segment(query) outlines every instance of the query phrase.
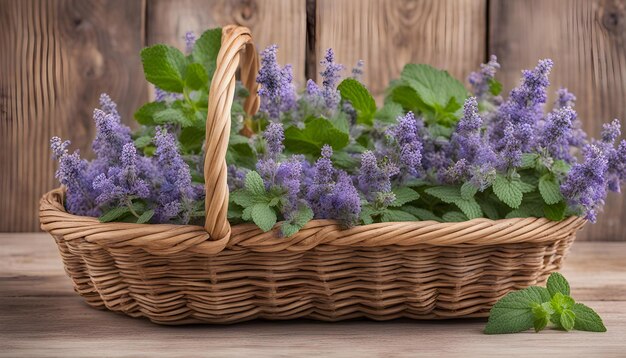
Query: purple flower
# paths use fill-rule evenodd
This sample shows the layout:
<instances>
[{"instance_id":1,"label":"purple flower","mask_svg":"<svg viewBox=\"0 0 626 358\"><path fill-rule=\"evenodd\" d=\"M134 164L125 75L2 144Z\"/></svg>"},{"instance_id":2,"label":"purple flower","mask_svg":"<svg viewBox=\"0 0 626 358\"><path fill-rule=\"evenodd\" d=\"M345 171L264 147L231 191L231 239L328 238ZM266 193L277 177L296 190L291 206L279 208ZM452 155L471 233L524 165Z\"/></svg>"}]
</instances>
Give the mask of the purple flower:
<instances>
[{"instance_id":1,"label":"purple flower","mask_svg":"<svg viewBox=\"0 0 626 358\"><path fill-rule=\"evenodd\" d=\"M361 155L361 165L358 177L358 183L359 189L365 196L368 201L372 201L375 199L379 192L386 193L391 191L391 184L390 177L398 172L389 168L382 168L378 166L377 159L373 152L367 151Z\"/></svg>"},{"instance_id":2,"label":"purple flower","mask_svg":"<svg viewBox=\"0 0 626 358\"><path fill-rule=\"evenodd\" d=\"M302 184L301 179L302 181L303 170L301 162L292 158L291 160L281 163L278 168L276 174L276 183L280 188L286 192L287 201L283 203L282 212L283 216L289 220L292 218L292 214L297 210L300 196L300 192Z\"/></svg>"},{"instance_id":3,"label":"purple flower","mask_svg":"<svg viewBox=\"0 0 626 358\"><path fill-rule=\"evenodd\" d=\"M497 151L503 150L508 141L504 139L506 127L511 126L521 151L526 152L530 151L534 144L533 128L537 128L543 116L542 105L546 102L547 98L546 90L549 85L548 76L553 65L551 60L548 59L540 61L533 71L524 70L521 84L512 90L507 101L501 105L498 111L496 120L491 130L490 137L492 141L496 146Z\"/></svg>"},{"instance_id":4,"label":"purple flower","mask_svg":"<svg viewBox=\"0 0 626 358\"><path fill-rule=\"evenodd\" d=\"M248 170L244 168L240 168L233 164L228 166L228 175L227 180L230 192L232 191L243 188L245 184L245 178L247 174Z\"/></svg>"},{"instance_id":5,"label":"purple flower","mask_svg":"<svg viewBox=\"0 0 626 358\"><path fill-rule=\"evenodd\" d=\"M584 162L580 163L574 164L560 188L564 197L568 200L570 207L580 211L590 222L595 222L598 210L603 206L606 195L606 174L608 167L608 163L607 159L600 148L594 145L586 145L584 152Z\"/></svg>"},{"instance_id":6,"label":"purple flower","mask_svg":"<svg viewBox=\"0 0 626 358\"><path fill-rule=\"evenodd\" d=\"M620 192L620 186L626 179L626 140L622 140L619 145L617 149L610 152L608 156L608 166L607 175L608 185L608 189L614 192Z\"/></svg>"},{"instance_id":7,"label":"purple flower","mask_svg":"<svg viewBox=\"0 0 626 358\"><path fill-rule=\"evenodd\" d=\"M557 98L554 104L554 109L559 109L567 107L574 107L576 99L575 95L568 91L567 88L560 88L557 92Z\"/></svg>"},{"instance_id":8,"label":"purple flower","mask_svg":"<svg viewBox=\"0 0 626 358\"><path fill-rule=\"evenodd\" d=\"M621 125L619 119L614 119L611 123L607 123L603 124L603 129L601 133L601 137L603 142L611 145L612 146L617 138L619 138L621 134Z\"/></svg>"},{"instance_id":9,"label":"purple flower","mask_svg":"<svg viewBox=\"0 0 626 358\"><path fill-rule=\"evenodd\" d=\"M267 145L267 151L266 153L267 157L276 160L282 153L284 149L283 140L284 142L284 133L282 125L283 124L272 122L267 127L263 134L265 140Z\"/></svg>"},{"instance_id":10,"label":"purple flower","mask_svg":"<svg viewBox=\"0 0 626 358\"><path fill-rule=\"evenodd\" d=\"M481 132L482 120L478 113L478 104L475 97L470 97L465 101L463 116L459 121L455 132L453 133L451 141L453 146L457 148L457 157L460 159L464 159L473 164L481 147L485 145L482 140Z\"/></svg>"},{"instance_id":11,"label":"purple flower","mask_svg":"<svg viewBox=\"0 0 626 358\"><path fill-rule=\"evenodd\" d=\"M330 203L333 211L332 217L338 220L346 227L352 227L358 223L361 210L361 201L358 192L353 183L349 175L343 171L339 171L337 177L337 182L332 191Z\"/></svg>"},{"instance_id":12,"label":"purple flower","mask_svg":"<svg viewBox=\"0 0 626 358\"><path fill-rule=\"evenodd\" d=\"M155 87L155 102L172 102L176 100L181 100L184 98L182 93L173 93L165 91L157 87Z\"/></svg>"},{"instance_id":13,"label":"purple flower","mask_svg":"<svg viewBox=\"0 0 626 358\"><path fill-rule=\"evenodd\" d=\"M191 177L189 167L184 161L180 155L175 137L164 129L157 127L155 138L156 149L155 154L157 165L162 173L163 179L160 185L157 199L158 205L155 209L155 221L162 223L167 222L173 219L183 224L188 223L193 209L193 202L196 198L194 196L197 192L192 188ZM180 212L175 215L169 215L173 207L171 203L180 203Z\"/></svg>"},{"instance_id":14,"label":"purple flower","mask_svg":"<svg viewBox=\"0 0 626 358\"><path fill-rule=\"evenodd\" d=\"M333 50L329 48L326 52L324 58L320 63L325 68L320 74L322 78L322 94L327 108L331 110L336 109L341 98L339 92L336 88L340 78L340 72L344 69L343 65L335 63L335 58Z\"/></svg>"},{"instance_id":15,"label":"purple flower","mask_svg":"<svg viewBox=\"0 0 626 358\"><path fill-rule=\"evenodd\" d=\"M358 60L355 67L354 66L351 72L352 74L352 78L353 78L360 81L362 76L364 72L363 69L364 65L364 61L361 59L362 60Z\"/></svg>"},{"instance_id":16,"label":"purple flower","mask_svg":"<svg viewBox=\"0 0 626 358\"><path fill-rule=\"evenodd\" d=\"M500 143L501 150L500 153L500 169L505 170L509 168L517 167L521 165L521 161L523 144L523 139L526 139L532 130L528 124L524 124L516 128L514 124L509 123L509 125L505 128L503 137ZM523 138L521 141L519 137Z\"/></svg>"},{"instance_id":17,"label":"purple flower","mask_svg":"<svg viewBox=\"0 0 626 358\"><path fill-rule=\"evenodd\" d=\"M192 52L195 45L196 40L196 36L193 31L189 31L187 32L186 32L184 37L186 46L186 53L190 54Z\"/></svg>"},{"instance_id":18,"label":"purple flower","mask_svg":"<svg viewBox=\"0 0 626 358\"><path fill-rule=\"evenodd\" d=\"M489 93L490 85L494 78L496 73L500 69L500 65L497 61L497 57L495 55L491 55L488 63L480 65L480 71L474 72L471 73L468 78L468 81L472 87L473 92L476 97L481 98L485 95Z\"/></svg>"},{"instance_id":19,"label":"purple flower","mask_svg":"<svg viewBox=\"0 0 626 358\"><path fill-rule=\"evenodd\" d=\"M124 145L132 141L130 128L121 123L120 117L116 109L116 105L107 94L102 94L100 98L101 109L95 109L93 115L96 126L96 136L93 142L92 147L98 159L113 165L119 164L119 155L122 151Z\"/></svg>"},{"instance_id":20,"label":"purple flower","mask_svg":"<svg viewBox=\"0 0 626 358\"><path fill-rule=\"evenodd\" d=\"M545 125L541 133L539 140L539 145L547 150L548 153L552 158L564 160L569 163L573 162L574 159L570 152L570 139L572 135L572 123L576 116L575 111L570 107L564 107L548 114Z\"/></svg>"},{"instance_id":21,"label":"purple flower","mask_svg":"<svg viewBox=\"0 0 626 358\"><path fill-rule=\"evenodd\" d=\"M293 80L292 67L288 65L283 68L281 68L277 61L277 45L271 45L261 52L261 67L256 81L262 86L259 90L259 95L261 98L261 111L267 113L270 119L275 120L279 119L281 112L286 112L295 109L296 99L295 87L292 82Z\"/></svg>"},{"instance_id":22,"label":"purple flower","mask_svg":"<svg viewBox=\"0 0 626 358\"><path fill-rule=\"evenodd\" d=\"M421 169L422 153L423 145L419 137L419 128L421 127L416 120L413 112L408 112L405 116L398 117L398 123L388 130L388 134L392 141L391 152L388 153L388 157L394 158L393 163L398 167L400 176L400 181L409 174L417 177Z\"/></svg>"}]
</instances>

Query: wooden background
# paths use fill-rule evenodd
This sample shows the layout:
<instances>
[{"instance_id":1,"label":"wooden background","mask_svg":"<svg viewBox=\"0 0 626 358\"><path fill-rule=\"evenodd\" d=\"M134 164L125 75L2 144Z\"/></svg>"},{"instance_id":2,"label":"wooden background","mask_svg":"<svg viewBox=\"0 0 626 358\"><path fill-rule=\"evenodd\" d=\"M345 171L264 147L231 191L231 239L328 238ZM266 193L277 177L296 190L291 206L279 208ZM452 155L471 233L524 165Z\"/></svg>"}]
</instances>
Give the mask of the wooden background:
<instances>
[{"instance_id":1,"label":"wooden background","mask_svg":"<svg viewBox=\"0 0 626 358\"><path fill-rule=\"evenodd\" d=\"M183 48L183 34L190 30L200 33L204 29L234 22L250 27L260 48L272 43L280 44L279 61L293 64L297 83L302 84L305 78L317 77L317 64L324 50L333 46L339 61L350 67L360 58L366 61L365 83L379 96L390 79L396 78L406 62L428 63L448 70L458 78L464 78L492 53L499 57L503 69L498 75L508 92L517 82L522 68L531 68L539 58L552 58L556 63L552 76L552 90L565 85L578 96L577 109L587 131L597 136L603 123L615 118L626 119L626 0L242 0L0 0L0 231L38 231L37 212L39 196L57 185L53 173L56 165L50 158L48 139L54 135L72 140L74 147L89 155L89 144L94 134L91 115L101 92L108 92L117 103L126 123L131 123L134 110L149 97L151 90L144 80L138 53L144 46L164 42ZM588 226L580 237L589 240L626 240L626 196L611 195L598 224Z\"/></svg>"}]
</instances>

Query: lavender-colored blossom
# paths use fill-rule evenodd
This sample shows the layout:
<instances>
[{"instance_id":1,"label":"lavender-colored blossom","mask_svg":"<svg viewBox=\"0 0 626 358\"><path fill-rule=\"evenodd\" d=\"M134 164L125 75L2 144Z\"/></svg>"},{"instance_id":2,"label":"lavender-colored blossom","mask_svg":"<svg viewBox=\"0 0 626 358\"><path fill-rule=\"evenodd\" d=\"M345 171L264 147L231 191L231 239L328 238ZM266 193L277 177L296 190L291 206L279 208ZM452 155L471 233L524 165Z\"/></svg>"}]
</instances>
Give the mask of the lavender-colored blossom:
<instances>
[{"instance_id":1,"label":"lavender-colored blossom","mask_svg":"<svg viewBox=\"0 0 626 358\"><path fill-rule=\"evenodd\" d=\"M480 64L480 70L476 72L472 72L468 77L468 81L472 87L473 92L476 97L482 98L485 94L489 93L490 85L494 78L496 73L500 69L500 65L497 61L497 57L495 55L491 55L489 61L485 64Z\"/></svg>"},{"instance_id":2,"label":"lavender-colored blossom","mask_svg":"<svg viewBox=\"0 0 626 358\"><path fill-rule=\"evenodd\" d=\"M463 116L459 121L457 125L456 130L453 134L451 141L453 146L457 151L457 157L460 159L464 159L470 163L474 163L477 158L476 157L481 147L485 145L482 140L481 132L482 120L478 112L478 104L475 97L469 97L464 104Z\"/></svg>"},{"instance_id":3,"label":"lavender-colored blossom","mask_svg":"<svg viewBox=\"0 0 626 358\"><path fill-rule=\"evenodd\" d=\"M606 174L608 167L608 163L607 159L600 148L594 145L588 145L583 152L585 157L583 163L574 164L560 188L564 197L568 200L570 207L580 210L585 217L592 222L595 222L598 210L603 206L606 195Z\"/></svg>"},{"instance_id":4,"label":"lavender-colored blossom","mask_svg":"<svg viewBox=\"0 0 626 358\"><path fill-rule=\"evenodd\" d=\"M399 117L396 125L392 127L388 130L388 134L393 140L393 145L391 150L396 154L392 156L390 152L390 157L398 158L392 162L398 167L400 176L403 178L408 174L418 176L421 169L422 153L423 145L419 137L419 130L421 123L418 125L413 112L409 112L404 116Z\"/></svg>"},{"instance_id":5,"label":"lavender-colored blossom","mask_svg":"<svg viewBox=\"0 0 626 358\"><path fill-rule=\"evenodd\" d=\"M340 72L344 69L343 65L335 63L335 56L333 50L329 48L326 52L324 58L320 63L324 68L324 70L320 72L322 79L322 92L327 109L333 110L337 107L341 98L339 92L336 88L340 78Z\"/></svg>"},{"instance_id":6,"label":"lavender-colored blossom","mask_svg":"<svg viewBox=\"0 0 626 358\"><path fill-rule=\"evenodd\" d=\"M330 202L333 213L333 217L340 221L344 227L351 227L357 224L358 222L361 210L361 201L358 192L353 183L349 175L342 171L339 171L337 178L337 182L333 189Z\"/></svg>"},{"instance_id":7,"label":"lavender-colored blossom","mask_svg":"<svg viewBox=\"0 0 626 358\"><path fill-rule=\"evenodd\" d=\"M232 191L244 188L245 182L245 178L247 174L248 170L244 168L240 168L233 164L228 166L227 184L228 182L229 190Z\"/></svg>"},{"instance_id":8,"label":"lavender-colored blossom","mask_svg":"<svg viewBox=\"0 0 626 358\"><path fill-rule=\"evenodd\" d=\"M501 150L500 153L500 169L505 170L508 168L518 167L521 163L523 141L518 138L528 138L528 133L532 131L532 130L528 124L524 124L516 128L514 124L509 123L509 125L505 128L503 137L500 143Z\"/></svg>"},{"instance_id":9,"label":"lavender-colored blossom","mask_svg":"<svg viewBox=\"0 0 626 358\"><path fill-rule=\"evenodd\" d=\"M557 98L554 104L554 108L559 109L567 107L574 107L576 99L575 95L567 90L568 89L563 87L558 90L557 91Z\"/></svg>"},{"instance_id":10,"label":"lavender-colored blossom","mask_svg":"<svg viewBox=\"0 0 626 358\"><path fill-rule=\"evenodd\" d=\"M179 93L175 93L169 92L163 90L158 87L155 87L155 102L172 102L176 100L181 100L184 98L183 94Z\"/></svg>"},{"instance_id":11,"label":"lavender-colored blossom","mask_svg":"<svg viewBox=\"0 0 626 358\"><path fill-rule=\"evenodd\" d=\"M187 31L184 36L186 48L186 53L190 54L192 52L195 45L196 40L196 36L194 32L190 31Z\"/></svg>"},{"instance_id":12,"label":"lavender-colored blossom","mask_svg":"<svg viewBox=\"0 0 626 358\"><path fill-rule=\"evenodd\" d=\"M564 160L571 163L573 161L573 157L570 152L570 138L572 135L572 122L576 117L575 111L570 107L564 107L556 111L549 113L539 139L539 145L547 150L548 153L552 158Z\"/></svg>"},{"instance_id":13,"label":"lavender-colored blossom","mask_svg":"<svg viewBox=\"0 0 626 358\"><path fill-rule=\"evenodd\" d=\"M278 168L276 174L276 184L282 188L286 193L287 202L283 204L282 212L283 216L288 219L291 219L292 215L298 208L298 206L302 184L302 179L303 171L301 162L293 159L281 163Z\"/></svg>"},{"instance_id":14,"label":"lavender-colored blossom","mask_svg":"<svg viewBox=\"0 0 626 358\"><path fill-rule=\"evenodd\" d=\"M362 76L364 72L363 69L364 65L364 61L361 59L359 60L358 60L356 64L353 68L351 72L353 78L360 81Z\"/></svg>"},{"instance_id":15,"label":"lavender-colored blossom","mask_svg":"<svg viewBox=\"0 0 626 358\"><path fill-rule=\"evenodd\" d=\"M293 80L292 67L288 65L283 68L281 68L277 61L277 45L271 45L261 52L261 67L256 80L261 86L258 93L261 98L261 111L267 113L270 119L274 120L278 120L281 112L286 112L295 109L296 99L295 87L292 82Z\"/></svg>"},{"instance_id":16,"label":"lavender-colored blossom","mask_svg":"<svg viewBox=\"0 0 626 358\"><path fill-rule=\"evenodd\" d=\"M124 145L132 141L130 128L121 123L120 117L117 111L115 104L108 95L104 94L100 96L101 109L94 109L93 116L96 126L96 136L93 142L92 147L98 159L110 164L115 165L119 164L119 155L122 151Z\"/></svg>"},{"instance_id":17,"label":"lavender-colored blossom","mask_svg":"<svg viewBox=\"0 0 626 358\"><path fill-rule=\"evenodd\" d=\"M284 133L282 125L283 124L272 122L267 127L263 134L267 147L267 151L266 153L267 157L275 160L280 155L281 155L284 149L283 140L284 142Z\"/></svg>"},{"instance_id":18,"label":"lavender-colored blossom","mask_svg":"<svg viewBox=\"0 0 626 358\"><path fill-rule=\"evenodd\" d=\"M542 105L546 102L547 98L546 90L549 85L548 76L553 65L552 59L540 60L534 70L524 70L521 84L510 92L508 100L501 105L498 111L496 122L491 129L490 137L493 143L496 144L496 150L501 151L507 142L504 138L506 128L511 126L521 151L526 152L530 151L534 144L535 139L533 135L534 131L531 129L537 127L543 116Z\"/></svg>"},{"instance_id":19,"label":"lavender-colored blossom","mask_svg":"<svg viewBox=\"0 0 626 358\"><path fill-rule=\"evenodd\" d=\"M621 125L619 119L614 119L611 123L607 123L603 124L603 129L601 133L601 137L603 142L611 145L612 146L617 138L619 138L621 134Z\"/></svg>"},{"instance_id":20,"label":"lavender-colored blossom","mask_svg":"<svg viewBox=\"0 0 626 358\"><path fill-rule=\"evenodd\" d=\"M626 181L626 140L622 140L619 145L617 149L611 151L607 157L608 161L607 177L608 185L608 190L615 192L620 192L620 185Z\"/></svg>"},{"instance_id":21,"label":"lavender-colored blossom","mask_svg":"<svg viewBox=\"0 0 626 358\"><path fill-rule=\"evenodd\" d=\"M365 196L368 200L372 201L375 199L378 192L386 193L391 191L390 172L384 168L379 167L376 157L372 151L366 151L361 156L361 165L358 177L358 183L359 189Z\"/></svg>"},{"instance_id":22,"label":"lavender-colored blossom","mask_svg":"<svg viewBox=\"0 0 626 358\"><path fill-rule=\"evenodd\" d=\"M332 148L326 144L322 149L321 156L316 162L313 168L313 182L308 186L307 193L307 200L314 213L317 218L330 218L331 216L330 197L335 184L334 180L335 172L336 171L332 164L331 158L332 154Z\"/></svg>"},{"instance_id":23,"label":"lavender-colored blossom","mask_svg":"<svg viewBox=\"0 0 626 358\"><path fill-rule=\"evenodd\" d=\"M180 223L184 224L188 223L193 208L192 204L195 192L192 187L191 178L189 167L184 161L179 153L176 139L172 134L161 128L157 127L157 132L155 136L155 143L156 145L155 156L157 164L163 175L163 180L160 186L157 200L159 204L155 210L156 221L161 222L166 222L177 217ZM170 211L166 211L172 208L173 202L181 204L181 211L175 215L169 215Z\"/></svg>"}]
</instances>

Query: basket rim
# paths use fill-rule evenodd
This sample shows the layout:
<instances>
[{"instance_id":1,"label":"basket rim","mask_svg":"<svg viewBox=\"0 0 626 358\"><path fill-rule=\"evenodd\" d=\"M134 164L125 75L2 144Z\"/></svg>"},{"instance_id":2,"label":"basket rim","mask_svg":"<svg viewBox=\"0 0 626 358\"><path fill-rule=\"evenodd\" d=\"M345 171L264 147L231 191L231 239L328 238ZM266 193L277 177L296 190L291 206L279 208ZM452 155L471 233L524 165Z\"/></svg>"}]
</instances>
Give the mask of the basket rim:
<instances>
[{"instance_id":1,"label":"basket rim","mask_svg":"<svg viewBox=\"0 0 626 358\"><path fill-rule=\"evenodd\" d=\"M133 246L158 255L166 255L187 250L198 253L217 254L225 249L242 249L259 252L294 251L307 251L321 244L334 246L351 247L414 246L418 245L449 246L468 245L479 246L528 243L545 244L568 237L583 227L587 220L574 216L555 222L545 218L516 218L495 220L481 218L460 222L441 223L436 221L390 222L357 226L343 230L337 221L329 220L312 220L300 231L289 238L279 237L277 228L279 223L270 231L264 233L256 225L249 223L234 225L230 235L214 241L202 226L194 225L122 223L118 222L102 223L96 218L75 215L67 212L64 207L65 188L59 187L42 195L39 216L42 229L54 236L69 240L81 239L107 247Z\"/></svg>"}]
</instances>

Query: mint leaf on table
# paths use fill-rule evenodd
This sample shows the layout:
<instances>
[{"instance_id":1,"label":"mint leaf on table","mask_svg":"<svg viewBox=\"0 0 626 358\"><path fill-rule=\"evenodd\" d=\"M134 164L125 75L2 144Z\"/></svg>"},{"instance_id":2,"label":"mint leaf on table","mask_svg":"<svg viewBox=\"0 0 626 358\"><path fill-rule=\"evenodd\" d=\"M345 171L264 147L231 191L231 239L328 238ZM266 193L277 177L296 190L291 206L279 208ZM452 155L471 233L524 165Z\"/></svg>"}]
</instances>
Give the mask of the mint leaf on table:
<instances>
[{"instance_id":1,"label":"mint leaf on table","mask_svg":"<svg viewBox=\"0 0 626 358\"><path fill-rule=\"evenodd\" d=\"M341 82L337 88L340 92L342 99L350 102L357 113L357 123L368 125L373 125L373 117L376 111L376 104L374 99L365 86L358 81L352 78L347 78Z\"/></svg>"},{"instance_id":2,"label":"mint leaf on table","mask_svg":"<svg viewBox=\"0 0 626 358\"><path fill-rule=\"evenodd\" d=\"M178 93L182 93L184 86L183 76L187 64L187 60L183 54L177 49L173 47L164 45L156 45L145 48L141 51L141 55L145 76L148 81L158 87L166 91Z\"/></svg>"},{"instance_id":3,"label":"mint leaf on table","mask_svg":"<svg viewBox=\"0 0 626 358\"><path fill-rule=\"evenodd\" d=\"M533 327L537 333L542 330L551 322L558 328L568 331L572 329L586 331L605 332L606 328L601 319L592 309L582 304L575 302L573 298L569 296L570 286L566 279L559 273L552 273L548 279L547 288L532 286L522 290L509 293L497 302L491 310L488 322L484 332L488 334L497 334L523 332Z\"/></svg>"}]
</instances>

